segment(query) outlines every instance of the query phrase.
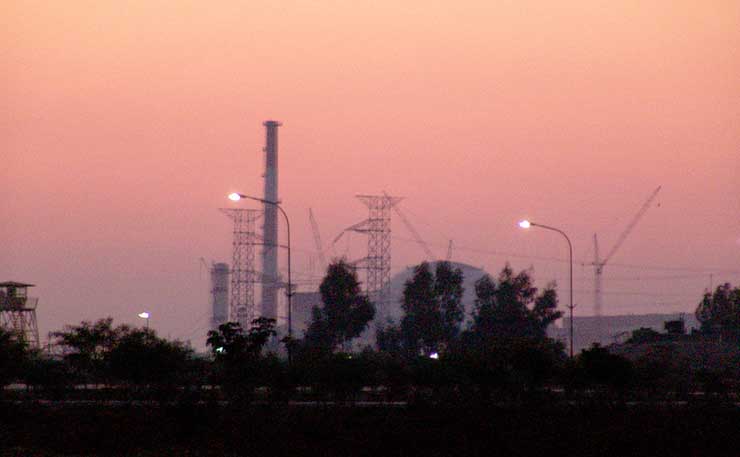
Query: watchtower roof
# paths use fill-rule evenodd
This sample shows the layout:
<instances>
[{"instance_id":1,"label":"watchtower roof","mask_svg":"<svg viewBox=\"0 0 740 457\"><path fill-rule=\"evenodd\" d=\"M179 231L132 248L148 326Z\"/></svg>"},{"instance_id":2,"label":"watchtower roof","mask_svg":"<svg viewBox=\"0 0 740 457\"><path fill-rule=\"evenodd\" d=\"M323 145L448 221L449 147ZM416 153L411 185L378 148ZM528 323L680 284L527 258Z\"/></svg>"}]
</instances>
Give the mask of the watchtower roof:
<instances>
[{"instance_id":1,"label":"watchtower roof","mask_svg":"<svg viewBox=\"0 0 740 457\"><path fill-rule=\"evenodd\" d=\"M14 281L7 281L5 282L0 282L0 287L13 287L18 288L31 287L36 286L32 284L28 284Z\"/></svg>"}]
</instances>

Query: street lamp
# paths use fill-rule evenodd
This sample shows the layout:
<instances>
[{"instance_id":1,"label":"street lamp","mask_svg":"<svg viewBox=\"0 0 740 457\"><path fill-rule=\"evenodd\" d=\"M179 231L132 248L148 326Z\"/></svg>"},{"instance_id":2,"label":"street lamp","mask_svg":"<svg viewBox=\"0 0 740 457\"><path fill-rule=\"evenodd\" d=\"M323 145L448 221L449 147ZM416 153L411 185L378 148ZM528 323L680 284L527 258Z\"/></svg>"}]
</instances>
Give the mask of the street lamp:
<instances>
[{"instance_id":1,"label":"street lamp","mask_svg":"<svg viewBox=\"0 0 740 457\"><path fill-rule=\"evenodd\" d=\"M288 307L288 335L291 342L289 342L289 347L292 343L292 290L291 267L291 254L290 227L289 218L279 203L235 192L228 195L229 199L236 202L242 199L248 199L267 204L274 205L282 214L286 222L287 235L288 269L288 285L287 289ZM288 348L288 354L290 359L290 348Z\"/></svg>"},{"instance_id":2,"label":"street lamp","mask_svg":"<svg viewBox=\"0 0 740 457\"><path fill-rule=\"evenodd\" d=\"M138 314L138 317L146 320L146 327L148 330L149 326L150 312L142 312Z\"/></svg>"},{"instance_id":3,"label":"street lamp","mask_svg":"<svg viewBox=\"0 0 740 457\"><path fill-rule=\"evenodd\" d=\"M573 328L573 311L574 307L573 302L573 251L571 242L569 238L562 230L549 226L525 220L521 220L518 224L520 228L527 229L531 227L539 227L545 229L554 231L562 235L567 241L569 249L569 261L570 267L569 271L570 289L570 303L568 307L570 318L570 329L569 327L570 341L569 350L570 358L572 359L574 355L573 346L574 333Z\"/></svg>"}]
</instances>

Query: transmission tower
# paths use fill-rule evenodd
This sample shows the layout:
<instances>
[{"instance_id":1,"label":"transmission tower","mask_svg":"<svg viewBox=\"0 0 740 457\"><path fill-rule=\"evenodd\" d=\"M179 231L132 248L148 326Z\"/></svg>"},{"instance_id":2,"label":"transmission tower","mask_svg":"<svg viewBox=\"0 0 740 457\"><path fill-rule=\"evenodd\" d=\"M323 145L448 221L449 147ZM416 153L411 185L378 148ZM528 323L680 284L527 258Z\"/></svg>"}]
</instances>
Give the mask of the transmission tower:
<instances>
[{"instance_id":1,"label":"transmission tower","mask_svg":"<svg viewBox=\"0 0 740 457\"><path fill-rule=\"evenodd\" d=\"M379 316L383 319L387 316L390 293L391 247L391 209L403 198L384 195L378 196L359 195L355 196L368 207L369 213L368 219L351 227L350 230L366 234L368 238L367 245L367 256L359 262L358 266L367 270L366 285L366 291L369 297L377 306Z\"/></svg>"},{"instance_id":2,"label":"transmission tower","mask_svg":"<svg viewBox=\"0 0 740 457\"><path fill-rule=\"evenodd\" d=\"M245 209L221 208L222 212L233 221L233 249L231 270L229 316L229 320L236 321L245 329L249 328L252 320L256 318L254 298L254 286L259 275L255 270L255 259L256 245L260 244L255 230L256 222L262 215L262 211L253 209Z\"/></svg>"}]
</instances>

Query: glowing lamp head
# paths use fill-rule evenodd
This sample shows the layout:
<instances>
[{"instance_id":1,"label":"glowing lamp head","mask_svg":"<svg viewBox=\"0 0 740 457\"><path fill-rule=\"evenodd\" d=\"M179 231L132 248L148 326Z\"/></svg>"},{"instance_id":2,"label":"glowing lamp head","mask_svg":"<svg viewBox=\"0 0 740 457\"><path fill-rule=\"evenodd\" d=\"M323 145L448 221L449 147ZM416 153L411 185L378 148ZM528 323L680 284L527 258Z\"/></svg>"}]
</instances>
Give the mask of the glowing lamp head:
<instances>
[{"instance_id":1,"label":"glowing lamp head","mask_svg":"<svg viewBox=\"0 0 740 457\"><path fill-rule=\"evenodd\" d=\"M436 352L433 353L428 356L432 359L436 359L435 360L439 359L439 354Z\"/></svg>"},{"instance_id":2,"label":"glowing lamp head","mask_svg":"<svg viewBox=\"0 0 740 457\"><path fill-rule=\"evenodd\" d=\"M518 223L518 224L520 228L527 229L531 227L531 225L530 221L526 220L523 220Z\"/></svg>"},{"instance_id":3,"label":"glowing lamp head","mask_svg":"<svg viewBox=\"0 0 740 457\"><path fill-rule=\"evenodd\" d=\"M138 318L139 317L143 319L148 319L150 317L150 313L146 312L142 312L138 314Z\"/></svg>"},{"instance_id":4,"label":"glowing lamp head","mask_svg":"<svg viewBox=\"0 0 740 457\"><path fill-rule=\"evenodd\" d=\"M240 194L236 193L232 193L228 195L228 198L233 201L238 201L242 198Z\"/></svg>"}]
</instances>

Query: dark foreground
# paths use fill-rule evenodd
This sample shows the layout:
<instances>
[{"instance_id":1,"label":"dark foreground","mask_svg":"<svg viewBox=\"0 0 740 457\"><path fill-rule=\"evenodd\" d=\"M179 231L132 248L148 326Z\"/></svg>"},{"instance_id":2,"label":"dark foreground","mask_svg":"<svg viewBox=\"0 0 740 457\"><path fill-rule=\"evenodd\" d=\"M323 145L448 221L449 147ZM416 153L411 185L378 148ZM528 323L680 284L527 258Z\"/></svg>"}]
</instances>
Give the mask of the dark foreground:
<instances>
[{"instance_id":1,"label":"dark foreground","mask_svg":"<svg viewBox=\"0 0 740 457\"><path fill-rule=\"evenodd\" d=\"M5 403L0 406L0 456L173 456L310 455L333 456L493 456L628 456L683 456L740 455L740 409L718 405L660 406L616 406L612 405L566 406L519 405L508 407L462 407L412 406L405 408L330 406L299 406L269 405L240 407L211 405L119 405L114 407L97 404L59 406Z\"/></svg>"}]
</instances>

